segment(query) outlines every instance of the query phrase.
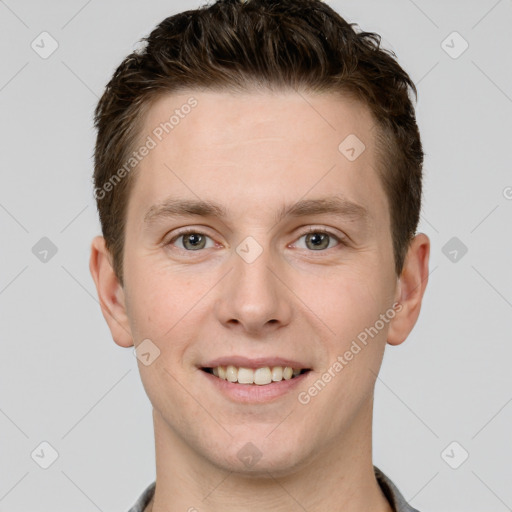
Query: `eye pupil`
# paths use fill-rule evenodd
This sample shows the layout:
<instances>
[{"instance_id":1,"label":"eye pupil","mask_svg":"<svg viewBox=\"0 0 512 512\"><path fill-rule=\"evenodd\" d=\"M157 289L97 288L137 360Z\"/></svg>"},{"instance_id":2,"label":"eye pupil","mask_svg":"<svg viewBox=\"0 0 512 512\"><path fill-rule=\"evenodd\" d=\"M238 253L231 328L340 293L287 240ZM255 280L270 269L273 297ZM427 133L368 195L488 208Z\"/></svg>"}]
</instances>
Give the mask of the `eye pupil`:
<instances>
[{"instance_id":1,"label":"eye pupil","mask_svg":"<svg viewBox=\"0 0 512 512\"><path fill-rule=\"evenodd\" d=\"M187 247L187 242L191 241L192 245L192 248L196 249L198 248L202 248L202 246L198 245L198 243L200 244L202 240L204 243L204 237L197 233L191 233L189 234L184 235L184 246Z\"/></svg>"},{"instance_id":2,"label":"eye pupil","mask_svg":"<svg viewBox=\"0 0 512 512\"><path fill-rule=\"evenodd\" d=\"M306 238L306 244L308 241L312 241L314 247L317 248L324 248L328 247L329 243L328 242L329 235L322 233L311 233L313 234L308 234ZM326 241L327 239L327 245L323 244L322 246L322 243Z\"/></svg>"}]
</instances>

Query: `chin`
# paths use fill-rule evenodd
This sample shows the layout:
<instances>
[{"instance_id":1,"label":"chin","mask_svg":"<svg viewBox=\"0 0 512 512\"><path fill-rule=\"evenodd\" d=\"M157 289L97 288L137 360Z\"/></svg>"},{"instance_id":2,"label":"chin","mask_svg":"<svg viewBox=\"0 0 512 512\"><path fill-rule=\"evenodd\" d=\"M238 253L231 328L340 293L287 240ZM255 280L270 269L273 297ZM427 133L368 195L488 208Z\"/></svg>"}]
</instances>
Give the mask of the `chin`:
<instances>
[{"instance_id":1,"label":"chin","mask_svg":"<svg viewBox=\"0 0 512 512\"><path fill-rule=\"evenodd\" d=\"M260 444L253 434L252 440L236 441L230 442L229 453L223 457L218 454L211 454L213 464L223 470L254 478L269 478L279 476L286 476L295 472L298 466L302 466L301 457L297 449L290 445L286 446L281 443L274 444L262 436Z\"/></svg>"}]
</instances>

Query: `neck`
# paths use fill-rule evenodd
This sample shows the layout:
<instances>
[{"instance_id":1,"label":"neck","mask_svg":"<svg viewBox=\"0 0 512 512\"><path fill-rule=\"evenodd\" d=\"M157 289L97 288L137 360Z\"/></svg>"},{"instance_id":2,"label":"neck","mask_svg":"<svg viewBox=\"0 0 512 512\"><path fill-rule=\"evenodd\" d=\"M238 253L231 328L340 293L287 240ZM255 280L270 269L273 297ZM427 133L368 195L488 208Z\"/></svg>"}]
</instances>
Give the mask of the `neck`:
<instances>
[{"instance_id":1,"label":"neck","mask_svg":"<svg viewBox=\"0 0 512 512\"><path fill-rule=\"evenodd\" d=\"M144 512L175 512L182 511L221 512L234 512L242 509L247 512L267 510L275 512L288 511L292 508L312 512L324 510L351 512L360 512L370 510L377 512L394 512L375 478L372 460L372 419L373 399L347 431L327 444L312 436L319 449L293 468L263 468L258 473L234 471L216 465L178 435L158 412L153 410L156 450L156 482L155 495Z\"/></svg>"}]
</instances>

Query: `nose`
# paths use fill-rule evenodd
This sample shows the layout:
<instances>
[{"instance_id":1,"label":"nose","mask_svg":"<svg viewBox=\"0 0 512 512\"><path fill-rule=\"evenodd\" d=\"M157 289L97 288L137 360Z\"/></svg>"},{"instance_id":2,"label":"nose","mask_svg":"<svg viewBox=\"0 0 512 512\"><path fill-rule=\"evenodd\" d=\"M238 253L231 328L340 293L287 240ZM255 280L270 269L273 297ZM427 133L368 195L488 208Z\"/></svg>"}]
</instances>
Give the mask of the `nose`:
<instances>
[{"instance_id":1,"label":"nose","mask_svg":"<svg viewBox=\"0 0 512 512\"><path fill-rule=\"evenodd\" d=\"M265 248L255 260L250 262L242 257L234 250L232 258L232 269L220 284L216 309L217 318L226 327L238 329L243 333L257 336L267 334L280 328L290 322L292 307L291 293L285 284L284 268L272 259L271 249Z\"/></svg>"}]
</instances>

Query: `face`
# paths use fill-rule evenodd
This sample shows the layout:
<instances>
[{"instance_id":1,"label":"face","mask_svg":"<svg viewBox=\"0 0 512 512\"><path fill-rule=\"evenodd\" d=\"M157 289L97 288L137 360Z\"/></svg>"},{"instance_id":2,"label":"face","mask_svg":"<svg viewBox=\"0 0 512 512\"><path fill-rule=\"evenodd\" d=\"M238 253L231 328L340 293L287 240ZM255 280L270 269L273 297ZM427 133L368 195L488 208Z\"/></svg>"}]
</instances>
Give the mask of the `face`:
<instances>
[{"instance_id":1,"label":"face","mask_svg":"<svg viewBox=\"0 0 512 512\"><path fill-rule=\"evenodd\" d=\"M331 456L345 444L368 436L374 385L388 336L398 317L400 290L394 270L389 207L376 171L378 160L374 145L374 124L369 112L359 103L331 95L300 95L294 92L234 94L196 91L163 97L150 109L141 138L156 142L138 166L127 210L123 289L118 289L118 320L111 323L115 342L126 347L134 343L147 359L138 361L142 382L154 408L157 434L171 444L179 444L204 462L229 471L287 473ZM269 385L230 383L202 369L230 364L238 367L295 366L308 372ZM160 127L177 108L182 114L167 134ZM247 454L259 459L257 464L248 463ZM256 372L263 379L269 374L264 370Z\"/></svg>"}]
</instances>

